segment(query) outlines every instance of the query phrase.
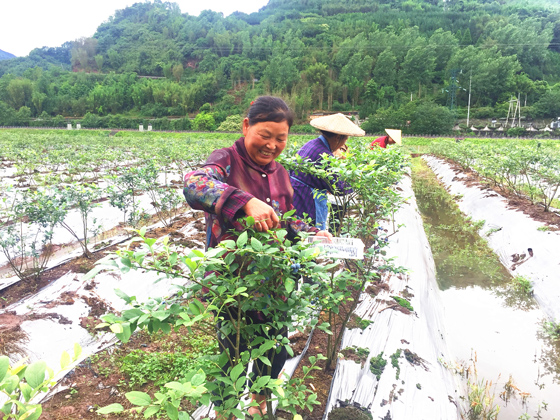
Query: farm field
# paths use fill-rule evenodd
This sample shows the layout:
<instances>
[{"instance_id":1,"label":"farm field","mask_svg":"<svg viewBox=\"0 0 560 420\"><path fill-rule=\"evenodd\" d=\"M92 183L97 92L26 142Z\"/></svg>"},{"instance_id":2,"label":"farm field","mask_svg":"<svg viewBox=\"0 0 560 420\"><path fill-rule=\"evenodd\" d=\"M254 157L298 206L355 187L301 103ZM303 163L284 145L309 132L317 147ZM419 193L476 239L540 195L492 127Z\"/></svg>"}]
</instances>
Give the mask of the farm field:
<instances>
[{"instance_id":1,"label":"farm field","mask_svg":"<svg viewBox=\"0 0 560 420\"><path fill-rule=\"evenodd\" d=\"M152 312L188 301L188 286L197 278L168 269L157 284L157 262L172 258L190 265L193 250L204 250L205 235L202 213L189 209L181 195L183 174L197 167L214 149L231 145L237 134L147 133L100 131L44 131L0 130L0 248L1 343L0 351L15 362L19 355L27 355L31 362L41 359L54 368L59 364L60 354L79 342L84 354L98 354L82 361L78 370L92 372L107 379L98 391L67 377L45 412L44 418L63 418L64 408L73 407L84 418L102 418L94 412L99 406L117 402L129 409L136 403L123 395L131 390L153 392L175 377L164 375L162 379L138 371L171 371L179 375L192 368L205 368L203 361L218 351L211 333L196 338L185 331L167 335L176 320L175 313L154 321ZM324 353L332 364L329 368L344 382L349 368L337 361L338 351L351 345L350 334L371 335L373 341L358 347L371 347L365 360L393 360L391 368L377 380L368 366L357 367L365 381L356 387L378 385L371 401L384 401L395 384L395 369L402 370L410 386L401 384L401 401L422 401L426 414L431 411L428 395L421 395L415 381L422 369L401 357L407 350L439 367L421 380L425 387L446 396L446 388L434 387L436 382L455 389L450 362L442 363L436 358L444 343L438 344L429 326L440 322L444 314L425 312L427 303L438 306L434 272L429 271L431 254L427 245L428 253L405 259L406 247L421 244L421 221L409 207L414 195L405 172L409 161L403 150L371 151L366 147L372 139L354 139L347 159L335 163L336 172L353 185L355 193L351 197L343 196L337 204L352 208L351 215L339 227L339 234L360 237L371 252L363 261L343 263L354 278L336 277L342 292L350 284L363 293L369 287L378 288L370 308L349 306L350 313L356 309L363 328L350 328L339 349L336 342L327 342ZM505 142L409 138L404 145L413 151L419 147L458 163L457 171L476 171L481 181L508 197L528 201L523 207L541 209L539 226L532 229L556 241L560 218L556 213L559 183L558 145L555 141ZM512 264L532 281L535 297L547 315L542 320L550 334L548 357L549 370L545 393L554 388L560 379L556 334L560 317L549 288L550 280L533 271L523 272L534 260L524 265L527 255ZM85 281L81 279L105 253L110 256L132 236L124 227L140 228L144 238L128 247L137 251L112 260L116 271L103 271ZM158 334L133 333L137 325L120 316L105 318L106 328L94 329L105 313L127 314L127 302L135 304L146 316L145 325ZM293 315L301 320L317 317L320 311L331 314L330 324L344 326L349 321L335 316L340 299L311 307L307 312ZM537 407L549 402L532 396L499 419L516 419L524 413L537 414ZM282 160L286 168L302 165L291 156L298 147L315 136L293 136ZM392 413L394 419L407 418L395 399L381 409L370 408L376 414ZM468 385L453 398L457 403L444 409L455 413L468 412L468 405L461 402L469 393ZM87 392L98 392L103 403L81 400ZM498 256L511 272L508 249ZM150 364L138 364L151 350L155 355ZM144 256L155 256L151 266L142 266ZM420 332L409 337L400 332L415 327ZM324 402L318 407L332 409L338 402ZM388 319L395 329L379 329ZM367 409L367 398L354 400ZM116 346L115 334L122 341L131 343ZM183 353L185 358L161 355ZM425 294L412 291L427 287ZM433 344L430 352L423 340ZM425 278L417 276L425 268ZM112 290L121 289L118 297ZM359 301L366 302L367 293Z\"/></svg>"}]
</instances>

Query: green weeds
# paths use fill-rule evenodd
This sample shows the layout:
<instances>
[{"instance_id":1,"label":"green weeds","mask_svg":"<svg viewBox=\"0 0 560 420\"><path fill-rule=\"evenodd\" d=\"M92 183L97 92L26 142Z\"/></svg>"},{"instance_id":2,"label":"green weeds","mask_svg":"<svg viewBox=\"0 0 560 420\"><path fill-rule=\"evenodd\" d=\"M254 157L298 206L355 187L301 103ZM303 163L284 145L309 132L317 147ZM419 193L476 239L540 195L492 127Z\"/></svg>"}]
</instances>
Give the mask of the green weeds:
<instances>
[{"instance_id":1,"label":"green weeds","mask_svg":"<svg viewBox=\"0 0 560 420\"><path fill-rule=\"evenodd\" d=\"M518 275L512 279L511 283L513 290L523 295L528 297L533 295L533 289L532 282L524 276Z\"/></svg>"},{"instance_id":2,"label":"green weeds","mask_svg":"<svg viewBox=\"0 0 560 420\"><path fill-rule=\"evenodd\" d=\"M157 352L149 353L139 349L129 353L123 358L120 370L128 376L130 386L133 387L147 383L152 381L157 387L174 380L182 380L186 378L188 372L193 369L204 368L208 368L211 364L208 359L200 359L205 353L184 354L180 353L169 353ZM217 343L208 349L208 354L216 354L217 350Z\"/></svg>"},{"instance_id":3,"label":"green weeds","mask_svg":"<svg viewBox=\"0 0 560 420\"><path fill-rule=\"evenodd\" d=\"M388 361L383 358L383 352L380 353L380 354L370 359L370 370L376 377L379 382L380 378L380 377L384 370L387 363L387 362Z\"/></svg>"},{"instance_id":4,"label":"green weeds","mask_svg":"<svg viewBox=\"0 0 560 420\"><path fill-rule=\"evenodd\" d=\"M390 356L392 365L396 370L396 379L399 379L400 373L400 368L398 360L400 358L402 350L400 349L397 350L397 351Z\"/></svg>"},{"instance_id":5,"label":"green weeds","mask_svg":"<svg viewBox=\"0 0 560 420\"><path fill-rule=\"evenodd\" d=\"M550 337L550 339L555 340L560 340L560 322L550 321L545 321L543 324L543 330L546 335Z\"/></svg>"},{"instance_id":6,"label":"green weeds","mask_svg":"<svg viewBox=\"0 0 560 420\"><path fill-rule=\"evenodd\" d=\"M397 296L392 296L393 299L402 307L407 309L412 312L414 311L414 309L408 300L405 299Z\"/></svg>"}]
</instances>

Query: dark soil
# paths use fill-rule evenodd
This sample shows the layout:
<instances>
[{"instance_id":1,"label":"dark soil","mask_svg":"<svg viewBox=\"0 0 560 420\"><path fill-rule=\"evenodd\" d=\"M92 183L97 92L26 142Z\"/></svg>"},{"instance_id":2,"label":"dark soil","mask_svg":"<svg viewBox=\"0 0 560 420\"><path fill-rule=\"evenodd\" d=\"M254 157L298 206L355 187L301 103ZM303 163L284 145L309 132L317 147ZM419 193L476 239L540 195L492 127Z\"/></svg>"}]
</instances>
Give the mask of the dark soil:
<instances>
[{"instance_id":1,"label":"dark soil","mask_svg":"<svg viewBox=\"0 0 560 420\"><path fill-rule=\"evenodd\" d=\"M306 386L314 391L317 395L317 400L320 404L315 406L312 412L305 410L298 409L298 413L307 420L322 420L325 411L333 377L336 360L333 364L333 368L327 369L324 359L316 364L322 369L320 370L314 370L311 374L312 378L308 378L305 382ZM321 354L326 355L328 334L318 329L315 329L308 349L293 375L294 378L300 378L304 377L302 367L305 366L310 366L309 357ZM345 306L340 307L340 313L343 318L349 311L353 310L353 303L357 302L359 297L359 292L354 291L353 296L355 302L347 301ZM336 323L331 328L335 336L341 329L340 323ZM327 314L321 314L321 321L327 321Z\"/></svg>"},{"instance_id":2,"label":"dark soil","mask_svg":"<svg viewBox=\"0 0 560 420\"><path fill-rule=\"evenodd\" d=\"M122 244L115 244L100 251L91 252L89 259L83 256L47 270L42 274L40 280L30 279L22 280L7 288L0 291L0 309L8 307L11 304L35 293L46 286L69 272L80 273L87 273L94 267L96 262L105 257L107 253L116 251ZM157 228L147 233L146 236L153 238L164 236L181 228L195 219L200 224L199 218L180 216L175 219L173 224L168 227L162 228ZM205 236L202 232L190 238L205 241ZM198 246L195 242L190 241L193 246Z\"/></svg>"},{"instance_id":3,"label":"dark soil","mask_svg":"<svg viewBox=\"0 0 560 420\"><path fill-rule=\"evenodd\" d=\"M371 414L368 412L356 407L350 406L342 407L333 409L329 414L328 420L371 420Z\"/></svg>"},{"instance_id":4,"label":"dark soil","mask_svg":"<svg viewBox=\"0 0 560 420\"><path fill-rule=\"evenodd\" d=\"M367 354L359 354L356 348L350 347L348 347L343 349L339 352L344 356L345 359L354 361L355 362L359 364L363 364L367 359Z\"/></svg>"},{"instance_id":5,"label":"dark soil","mask_svg":"<svg viewBox=\"0 0 560 420\"><path fill-rule=\"evenodd\" d=\"M306 334L299 332L290 337L290 345L293 351L294 355L294 357L300 355L303 351L307 343L310 334Z\"/></svg>"},{"instance_id":6,"label":"dark soil","mask_svg":"<svg viewBox=\"0 0 560 420\"><path fill-rule=\"evenodd\" d=\"M131 414L111 415L100 415L96 413L96 409L115 403L121 404L125 409L133 408L124 395L131 390L145 392L152 394L159 391L159 387L150 382L144 385L131 387L129 383L129 378L119 372L118 361L131 352L141 350L148 353L155 352L181 351L186 352L190 351L184 338L188 333L185 328L167 335L141 332L133 335L128 343L115 346L87 359L70 372L60 383L61 389L50 399L42 403L43 409L41 420L93 419L106 419L111 420L127 418L143 418L143 416L135 417Z\"/></svg>"},{"instance_id":7,"label":"dark soil","mask_svg":"<svg viewBox=\"0 0 560 420\"><path fill-rule=\"evenodd\" d=\"M112 415L104 416L96 413L97 409L113 403L120 403L125 409L133 407L123 395L131 389L126 389L126 379L113 364L114 359L107 350L99 354L99 358L93 364L92 359L87 359L74 369L68 373L60 383L62 390L54 395L51 399L43 403L43 413L39 419L44 420L92 419L122 419L124 416ZM141 348L146 339L140 334L136 334L126 346L127 350L116 348L115 353ZM151 386L145 386L134 390L148 392Z\"/></svg>"},{"instance_id":8,"label":"dark soil","mask_svg":"<svg viewBox=\"0 0 560 420\"><path fill-rule=\"evenodd\" d=\"M26 334L21 330L20 326L24 319L24 318L17 315L13 312L8 312L0 314L0 354L4 355L9 354L14 354L21 355L22 351L19 345L21 343L27 339Z\"/></svg>"}]
</instances>

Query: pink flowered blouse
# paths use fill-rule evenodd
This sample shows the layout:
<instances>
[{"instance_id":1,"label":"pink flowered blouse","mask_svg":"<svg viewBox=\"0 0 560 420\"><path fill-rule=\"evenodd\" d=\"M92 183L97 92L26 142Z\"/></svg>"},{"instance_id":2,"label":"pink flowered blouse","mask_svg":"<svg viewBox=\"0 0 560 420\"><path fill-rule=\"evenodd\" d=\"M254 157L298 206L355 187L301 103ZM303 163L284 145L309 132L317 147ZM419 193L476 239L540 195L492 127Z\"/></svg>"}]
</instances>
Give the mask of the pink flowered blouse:
<instances>
[{"instance_id":1,"label":"pink flowered blouse","mask_svg":"<svg viewBox=\"0 0 560 420\"><path fill-rule=\"evenodd\" d=\"M246 217L242 208L251 198L255 197L268 204L280 215L292 209L293 191L288 173L282 165L274 161L264 166L259 166L252 161L247 153L244 143L244 137L240 137L231 147L215 150L201 168L185 175L183 194L192 209L205 210L207 233L206 247L214 247L221 241L227 238L227 231L234 229L239 231L245 229L237 219ZM294 220L284 227L295 236L300 231L318 232L317 228L311 226L300 220Z\"/></svg>"}]
</instances>

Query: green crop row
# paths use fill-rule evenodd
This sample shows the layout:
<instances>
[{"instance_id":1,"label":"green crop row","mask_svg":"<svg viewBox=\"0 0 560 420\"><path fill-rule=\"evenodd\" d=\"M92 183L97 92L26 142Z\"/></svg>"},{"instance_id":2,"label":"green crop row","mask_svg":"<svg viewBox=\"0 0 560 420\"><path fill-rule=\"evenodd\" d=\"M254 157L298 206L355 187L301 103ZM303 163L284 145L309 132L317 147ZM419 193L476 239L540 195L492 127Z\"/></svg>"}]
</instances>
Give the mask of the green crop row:
<instances>
[{"instance_id":1,"label":"green crop row","mask_svg":"<svg viewBox=\"0 0 560 420\"><path fill-rule=\"evenodd\" d=\"M465 170L473 170L493 186L503 191L508 191L520 196L529 198L533 204L539 203L543 205L546 212L553 205L560 190L560 143L556 141L496 142L479 142L470 140L460 142L444 141L433 143L429 149L434 155L450 159L456 162Z\"/></svg>"}]
</instances>

